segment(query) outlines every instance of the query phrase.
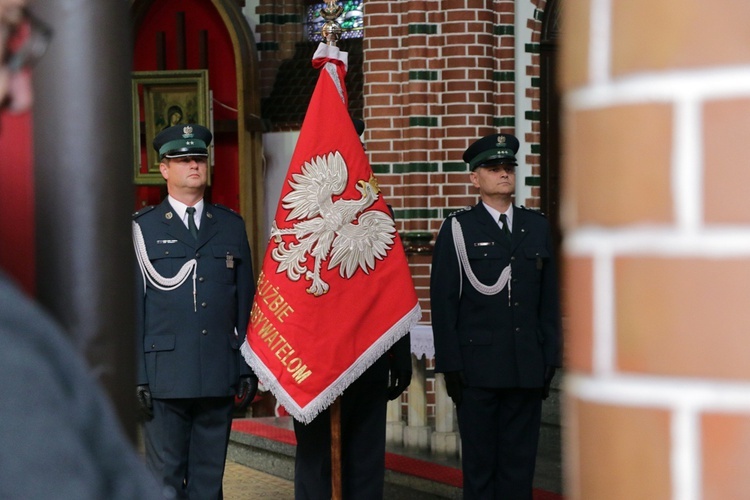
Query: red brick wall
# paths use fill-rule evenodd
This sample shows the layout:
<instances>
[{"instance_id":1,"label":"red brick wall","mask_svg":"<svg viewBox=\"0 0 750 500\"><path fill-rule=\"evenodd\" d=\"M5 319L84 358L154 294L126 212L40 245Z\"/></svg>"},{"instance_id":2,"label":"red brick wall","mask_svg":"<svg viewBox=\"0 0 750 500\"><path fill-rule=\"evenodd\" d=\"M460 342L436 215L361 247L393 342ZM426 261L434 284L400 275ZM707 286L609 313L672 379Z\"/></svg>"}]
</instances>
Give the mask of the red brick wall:
<instances>
[{"instance_id":1,"label":"red brick wall","mask_svg":"<svg viewBox=\"0 0 750 500\"><path fill-rule=\"evenodd\" d=\"M568 323L565 442L566 498L575 499L679 498L688 500L750 498L750 480L744 469L750 458L750 371L745 355L749 348L750 206L744 179L750 178L744 147L750 134L750 32L746 27L750 4L719 0L706 9L704 1L632 0L625 2L565 2L562 75L566 104L564 139L565 289L571 291L565 301Z\"/></svg>"},{"instance_id":2,"label":"red brick wall","mask_svg":"<svg viewBox=\"0 0 750 500\"><path fill-rule=\"evenodd\" d=\"M482 0L420 1L395 2L388 0L369 0L364 4L365 22L364 55L366 140L370 160L384 190L384 195L394 207L402 232L429 231L435 235L447 213L476 202L477 197L468 181L467 168L460 157L472 140L499 130L513 132L515 85L512 79L498 81L498 75L514 73L513 0L489 1ZM424 312L429 313L428 287L419 290ZM424 266L415 270L415 280L422 281L428 277L429 267ZM510 126L497 127L497 121L504 117ZM498 33L498 25L506 28Z\"/></svg>"}]
</instances>

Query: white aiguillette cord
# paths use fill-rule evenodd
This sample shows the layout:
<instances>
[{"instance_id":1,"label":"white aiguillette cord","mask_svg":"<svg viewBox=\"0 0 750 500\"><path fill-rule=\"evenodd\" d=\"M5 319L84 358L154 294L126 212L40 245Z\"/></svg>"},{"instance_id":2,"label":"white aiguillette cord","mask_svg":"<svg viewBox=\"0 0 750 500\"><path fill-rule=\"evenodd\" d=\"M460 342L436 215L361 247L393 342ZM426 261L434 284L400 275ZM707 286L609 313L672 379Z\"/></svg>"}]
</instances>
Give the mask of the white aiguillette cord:
<instances>
[{"instance_id":1,"label":"white aiguillette cord","mask_svg":"<svg viewBox=\"0 0 750 500\"><path fill-rule=\"evenodd\" d=\"M511 301L511 284L510 280L511 274L511 268L510 264L503 269L496 283L488 286L480 282L473 272L468 259L462 231L460 224L456 218L453 218L451 228L454 241L454 245L459 259L459 270L463 267L467 277L474 288L481 293L488 296L498 294L508 284L508 294L509 306Z\"/></svg>"},{"instance_id":2,"label":"white aiguillette cord","mask_svg":"<svg viewBox=\"0 0 750 500\"><path fill-rule=\"evenodd\" d=\"M196 286L197 264L196 259L191 259L185 263L174 277L170 278L166 278L160 275L153 266L149 259L144 239L139 225L134 220L132 224L133 232L133 242L138 263L144 279L144 295L146 292L146 279L156 288L165 291L170 291L175 289L182 285L192 273L193 285L193 293L194 311L197 312L197 295Z\"/></svg>"}]
</instances>

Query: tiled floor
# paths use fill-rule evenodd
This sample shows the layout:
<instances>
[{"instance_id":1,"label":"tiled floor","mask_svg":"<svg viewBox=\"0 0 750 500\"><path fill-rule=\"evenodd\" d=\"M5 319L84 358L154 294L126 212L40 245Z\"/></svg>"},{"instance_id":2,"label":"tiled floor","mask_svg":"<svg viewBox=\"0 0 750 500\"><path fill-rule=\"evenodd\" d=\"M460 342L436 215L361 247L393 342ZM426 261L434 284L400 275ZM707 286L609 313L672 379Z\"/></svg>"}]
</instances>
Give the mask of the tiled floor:
<instances>
[{"instance_id":1,"label":"tiled floor","mask_svg":"<svg viewBox=\"0 0 750 500\"><path fill-rule=\"evenodd\" d=\"M224 477L224 500L246 500L261 499L290 500L294 498L293 482L246 467L231 461L227 461Z\"/></svg>"}]
</instances>

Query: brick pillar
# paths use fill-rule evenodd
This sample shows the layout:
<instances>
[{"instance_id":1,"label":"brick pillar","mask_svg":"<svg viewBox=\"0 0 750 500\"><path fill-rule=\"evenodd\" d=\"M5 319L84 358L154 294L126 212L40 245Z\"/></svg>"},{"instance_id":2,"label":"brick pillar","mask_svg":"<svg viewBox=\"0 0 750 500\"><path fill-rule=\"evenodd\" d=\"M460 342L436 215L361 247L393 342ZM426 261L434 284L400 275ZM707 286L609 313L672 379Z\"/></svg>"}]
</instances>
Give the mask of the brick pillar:
<instances>
[{"instance_id":1,"label":"brick pillar","mask_svg":"<svg viewBox=\"0 0 750 500\"><path fill-rule=\"evenodd\" d=\"M750 3L718 0L710 6L696 0L593 0L565 3L562 60L562 77L565 100L563 194L567 336L564 424L566 499L711 499L750 498L750 476L745 472L750 459L750 267L750 175L745 147L750 136L750 35L747 26Z\"/></svg>"}]
</instances>

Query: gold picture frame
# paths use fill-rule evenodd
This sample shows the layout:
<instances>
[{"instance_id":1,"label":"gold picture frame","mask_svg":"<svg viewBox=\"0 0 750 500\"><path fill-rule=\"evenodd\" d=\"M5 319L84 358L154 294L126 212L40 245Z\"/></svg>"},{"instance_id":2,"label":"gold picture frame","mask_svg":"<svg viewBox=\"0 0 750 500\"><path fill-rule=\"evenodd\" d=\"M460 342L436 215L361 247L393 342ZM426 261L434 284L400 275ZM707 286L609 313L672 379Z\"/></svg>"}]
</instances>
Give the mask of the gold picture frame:
<instances>
[{"instance_id":1,"label":"gold picture frame","mask_svg":"<svg viewBox=\"0 0 750 500\"><path fill-rule=\"evenodd\" d=\"M159 158L152 145L153 138L163 129L171 125L193 123L199 124L210 128L210 106L207 70L177 70L173 71L144 71L132 73L133 121L134 168L134 184L153 185L164 184L165 182L159 170ZM210 170L213 146L209 146L209 166L208 179L210 184L211 174Z\"/></svg>"}]
</instances>

